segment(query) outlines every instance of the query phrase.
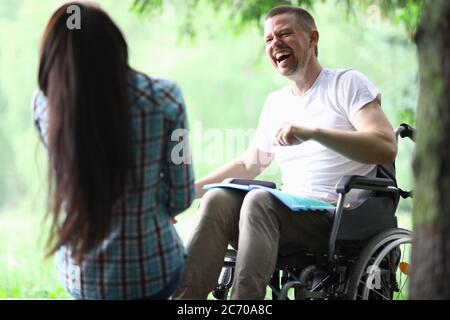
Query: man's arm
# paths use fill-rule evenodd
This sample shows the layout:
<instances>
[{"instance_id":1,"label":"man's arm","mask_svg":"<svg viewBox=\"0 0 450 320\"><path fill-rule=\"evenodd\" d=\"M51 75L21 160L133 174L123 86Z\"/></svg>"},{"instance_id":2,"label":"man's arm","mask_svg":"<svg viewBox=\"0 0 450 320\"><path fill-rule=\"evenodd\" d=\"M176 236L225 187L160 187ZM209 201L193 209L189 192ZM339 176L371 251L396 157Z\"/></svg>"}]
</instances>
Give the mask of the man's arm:
<instances>
[{"instance_id":1,"label":"man's arm","mask_svg":"<svg viewBox=\"0 0 450 320\"><path fill-rule=\"evenodd\" d=\"M330 129L314 128L297 127L287 123L279 130L276 136L274 144L283 146L297 144L312 139L355 161L370 164L390 164L394 162L397 152L397 145L393 129L376 99L366 105L357 112L354 117L353 122L356 132L343 131Z\"/></svg>"},{"instance_id":2,"label":"man's arm","mask_svg":"<svg viewBox=\"0 0 450 320\"><path fill-rule=\"evenodd\" d=\"M263 170L269 166L273 159L273 154L260 151L252 144L246 151L245 153L237 158L217 169L210 174L195 183L196 191L196 197L202 197L206 190L202 189L205 184L218 183L227 178L232 178L253 179L259 175Z\"/></svg>"}]
</instances>

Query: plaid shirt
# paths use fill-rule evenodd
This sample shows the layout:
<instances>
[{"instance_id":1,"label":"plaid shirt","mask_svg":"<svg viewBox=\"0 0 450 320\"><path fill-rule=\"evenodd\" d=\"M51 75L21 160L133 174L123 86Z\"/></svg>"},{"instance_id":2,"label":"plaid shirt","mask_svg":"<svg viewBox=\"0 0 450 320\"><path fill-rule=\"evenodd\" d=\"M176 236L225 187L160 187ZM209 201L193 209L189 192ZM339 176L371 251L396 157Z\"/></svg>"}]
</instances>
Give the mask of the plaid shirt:
<instances>
[{"instance_id":1,"label":"plaid shirt","mask_svg":"<svg viewBox=\"0 0 450 320\"><path fill-rule=\"evenodd\" d=\"M171 134L176 129L187 128L187 120L183 97L178 87L168 80L150 78L140 73L130 72L129 97L131 112L135 161L134 166L138 176L135 180L131 179L127 182L126 191L115 204L112 228L106 239L97 247L87 254L82 265L76 265L70 256L68 247L61 247L55 255L57 276L65 288L76 299L134 299L152 296L165 287L183 265L186 253L183 244L170 220L171 216L178 214L190 206L195 192L193 171L190 160L180 164L174 164L171 160L171 150L180 142L171 140ZM48 118L46 97L39 91L33 95L34 120L42 142L47 146L47 130Z\"/></svg>"}]
</instances>

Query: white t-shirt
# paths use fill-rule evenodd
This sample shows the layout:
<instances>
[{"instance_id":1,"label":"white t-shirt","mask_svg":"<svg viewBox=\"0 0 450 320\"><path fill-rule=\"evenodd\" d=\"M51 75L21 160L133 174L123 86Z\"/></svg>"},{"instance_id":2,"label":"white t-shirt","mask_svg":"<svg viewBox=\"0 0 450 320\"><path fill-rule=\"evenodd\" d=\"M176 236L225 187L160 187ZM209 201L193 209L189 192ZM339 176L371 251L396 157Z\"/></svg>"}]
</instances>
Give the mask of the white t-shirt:
<instances>
[{"instance_id":1,"label":"white t-shirt","mask_svg":"<svg viewBox=\"0 0 450 320\"><path fill-rule=\"evenodd\" d=\"M355 114L368 103L377 98L381 105L381 95L367 78L359 72L352 70L332 70L323 68L316 80L308 91L303 96L294 96L289 85L268 95L259 122L253 143L263 152L274 153L282 175L282 191L296 195L300 195L332 201L336 200L335 186L341 177L347 175L375 176L375 166L353 161L313 140L307 141L295 146L273 146L275 135L284 123L289 122L299 126L323 128L350 131L356 131L352 123ZM358 190L352 190L347 197L348 202L356 204L366 197L368 193Z\"/></svg>"}]
</instances>

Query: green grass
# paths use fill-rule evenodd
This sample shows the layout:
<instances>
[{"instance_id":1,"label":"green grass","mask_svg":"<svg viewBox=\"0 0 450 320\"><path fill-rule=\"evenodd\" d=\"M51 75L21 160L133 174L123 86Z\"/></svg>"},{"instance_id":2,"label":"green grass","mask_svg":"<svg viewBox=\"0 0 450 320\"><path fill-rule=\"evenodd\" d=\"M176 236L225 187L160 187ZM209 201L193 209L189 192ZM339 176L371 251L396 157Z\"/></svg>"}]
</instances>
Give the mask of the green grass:
<instances>
[{"instance_id":1,"label":"green grass","mask_svg":"<svg viewBox=\"0 0 450 320\"><path fill-rule=\"evenodd\" d=\"M64 290L58 285L54 272L53 259L43 259L44 253L43 239L41 235L41 217L30 215L7 213L1 213L0 219L0 298L36 298L63 299L68 297Z\"/></svg>"}]
</instances>

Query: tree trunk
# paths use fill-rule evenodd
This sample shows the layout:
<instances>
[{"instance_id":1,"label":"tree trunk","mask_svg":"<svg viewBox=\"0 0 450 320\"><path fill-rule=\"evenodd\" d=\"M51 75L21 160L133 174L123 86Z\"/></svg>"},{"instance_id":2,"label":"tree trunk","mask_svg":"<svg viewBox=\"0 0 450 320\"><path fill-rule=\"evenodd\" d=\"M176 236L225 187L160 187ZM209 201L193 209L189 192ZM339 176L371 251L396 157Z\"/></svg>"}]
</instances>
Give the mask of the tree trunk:
<instances>
[{"instance_id":1,"label":"tree trunk","mask_svg":"<svg viewBox=\"0 0 450 320\"><path fill-rule=\"evenodd\" d=\"M416 156L414 161L415 187L414 212L413 214L414 224L413 246L411 263L410 294L410 299L450 299L450 3L446 0L426 1L424 14L415 39L418 48L420 81L420 96L417 117L417 125Z\"/></svg>"}]
</instances>

